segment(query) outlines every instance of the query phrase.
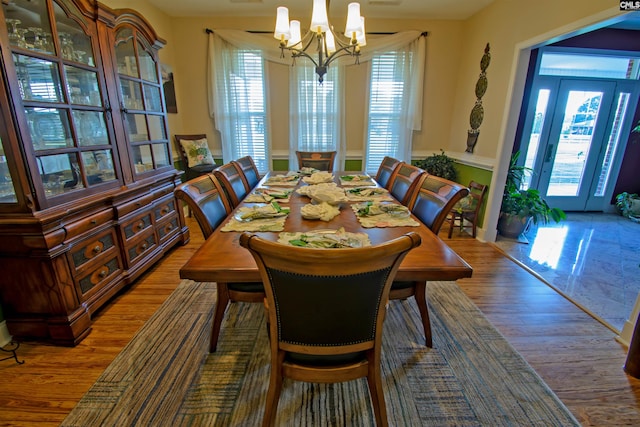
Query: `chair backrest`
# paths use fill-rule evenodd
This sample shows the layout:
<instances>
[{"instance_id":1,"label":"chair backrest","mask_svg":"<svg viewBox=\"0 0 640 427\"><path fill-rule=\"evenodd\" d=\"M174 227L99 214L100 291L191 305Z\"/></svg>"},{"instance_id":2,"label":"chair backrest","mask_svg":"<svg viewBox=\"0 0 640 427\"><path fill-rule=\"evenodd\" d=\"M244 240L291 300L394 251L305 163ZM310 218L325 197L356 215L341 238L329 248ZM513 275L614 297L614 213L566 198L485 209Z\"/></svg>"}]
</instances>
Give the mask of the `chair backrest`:
<instances>
[{"instance_id":1,"label":"chair backrest","mask_svg":"<svg viewBox=\"0 0 640 427\"><path fill-rule=\"evenodd\" d=\"M266 240L249 233L243 233L240 238L240 244L251 252L259 268L266 292L269 314L272 355L279 350L308 355L322 355L354 353L380 345L385 308L391 283L401 262L408 251L422 243L418 233L411 232L379 245L360 248L316 249L289 246Z\"/></svg>"},{"instance_id":2,"label":"chair backrest","mask_svg":"<svg viewBox=\"0 0 640 427\"><path fill-rule=\"evenodd\" d=\"M240 167L237 163L227 163L216 168L213 172L216 177L221 183L225 193L229 200L232 207L235 208L246 196L250 190L248 183L247 183Z\"/></svg>"},{"instance_id":3,"label":"chair backrest","mask_svg":"<svg viewBox=\"0 0 640 427\"><path fill-rule=\"evenodd\" d=\"M237 163L240 167L250 188L250 190L254 188L258 183L260 179L260 175L256 165L251 156L246 156L231 162L233 163Z\"/></svg>"},{"instance_id":4,"label":"chair backrest","mask_svg":"<svg viewBox=\"0 0 640 427\"><path fill-rule=\"evenodd\" d=\"M334 163L337 152L336 151L314 152L296 151L296 155L298 160L298 168L309 167L324 171L332 172L334 167Z\"/></svg>"},{"instance_id":5,"label":"chair backrest","mask_svg":"<svg viewBox=\"0 0 640 427\"><path fill-rule=\"evenodd\" d=\"M485 195L487 190L487 185L481 184L474 181L471 181L469 185L469 195L473 200L472 205L467 209L465 209L465 214L474 218L478 216Z\"/></svg>"},{"instance_id":6,"label":"chair backrest","mask_svg":"<svg viewBox=\"0 0 640 427\"><path fill-rule=\"evenodd\" d=\"M174 193L178 199L183 201L190 209L197 221L201 229L205 239L210 235L231 212L231 208L220 184L213 174L206 174L195 178L179 185L175 188Z\"/></svg>"},{"instance_id":7,"label":"chair backrest","mask_svg":"<svg viewBox=\"0 0 640 427\"><path fill-rule=\"evenodd\" d=\"M422 169L416 166L403 162L396 169L391 176L389 186L389 191L394 198L407 207L408 202L419 184L419 178L426 172Z\"/></svg>"},{"instance_id":8,"label":"chair backrest","mask_svg":"<svg viewBox=\"0 0 640 427\"><path fill-rule=\"evenodd\" d=\"M380 186L388 189L388 185L391 177L396 168L402 163L401 161L392 157L387 156L383 158L383 159L380 165L375 178L376 181Z\"/></svg>"},{"instance_id":9,"label":"chair backrest","mask_svg":"<svg viewBox=\"0 0 640 427\"><path fill-rule=\"evenodd\" d=\"M409 208L416 217L436 234L439 232L442 225L445 221L450 211L459 200L469 194L469 189L462 185L438 176L427 174L423 174L419 181L419 185L408 204Z\"/></svg>"}]
</instances>

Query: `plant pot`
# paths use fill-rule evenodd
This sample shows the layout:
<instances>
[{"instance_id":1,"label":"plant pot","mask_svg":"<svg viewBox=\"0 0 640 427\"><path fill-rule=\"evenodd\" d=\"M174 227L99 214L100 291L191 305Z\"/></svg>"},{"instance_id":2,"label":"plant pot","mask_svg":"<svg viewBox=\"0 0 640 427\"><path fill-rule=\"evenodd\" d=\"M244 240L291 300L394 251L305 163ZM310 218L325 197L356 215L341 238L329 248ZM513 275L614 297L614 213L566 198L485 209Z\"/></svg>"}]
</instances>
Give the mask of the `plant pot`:
<instances>
[{"instance_id":1,"label":"plant pot","mask_svg":"<svg viewBox=\"0 0 640 427\"><path fill-rule=\"evenodd\" d=\"M522 234L527 232L530 226L532 218L530 217L521 217L513 214L501 213L498 221L497 228L499 234L505 237L516 239Z\"/></svg>"}]
</instances>

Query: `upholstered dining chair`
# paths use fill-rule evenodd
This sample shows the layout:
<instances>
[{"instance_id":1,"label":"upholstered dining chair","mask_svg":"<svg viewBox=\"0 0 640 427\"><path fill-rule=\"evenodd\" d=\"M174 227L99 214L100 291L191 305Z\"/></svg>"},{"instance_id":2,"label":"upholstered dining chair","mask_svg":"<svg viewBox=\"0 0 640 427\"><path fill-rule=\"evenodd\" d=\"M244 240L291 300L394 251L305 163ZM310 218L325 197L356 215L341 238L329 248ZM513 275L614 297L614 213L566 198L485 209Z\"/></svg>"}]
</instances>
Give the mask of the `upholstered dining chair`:
<instances>
[{"instance_id":1,"label":"upholstered dining chair","mask_svg":"<svg viewBox=\"0 0 640 427\"><path fill-rule=\"evenodd\" d=\"M378 169L377 173L375 177L376 182L382 187L388 189L388 185L391 177L395 170L402 162L399 160L389 156L385 156L382 161Z\"/></svg>"},{"instance_id":2,"label":"upholstered dining chair","mask_svg":"<svg viewBox=\"0 0 640 427\"><path fill-rule=\"evenodd\" d=\"M391 194L397 201L406 206L418 186L420 177L427 172L416 166L403 162L395 170L391 176L388 189Z\"/></svg>"},{"instance_id":3,"label":"upholstered dining chair","mask_svg":"<svg viewBox=\"0 0 640 427\"><path fill-rule=\"evenodd\" d=\"M335 158L337 153L336 151L314 152L296 151L296 155L298 160L298 168L309 167L324 171L332 172L334 167Z\"/></svg>"},{"instance_id":4,"label":"upholstered dining chair","mask_svg":"<svg viewBox=\"0 0 640 427\"><path fill-rule=\"evenodd\" d=\"M459 200L467 195L469 191L465 186L446 179L425 173L419 178L417 190L413 194L408 205L413 214L436 235L445 221L451 209ZM421 318L425 337L425 343L427 347L432 347L432 335L426 293L426 282L408 282L394 281L391 287L389 300L403 300L413 296L416 301Z\"/></svg>"},{"instance_id":5,"label":"upholstered dining chair","mask_svg":"<svg viewBox=\"0 0 640 427\"><path fill-rule=\"evenodd\" d=\"M217 166L214 161L208 147L206 134L201 134L179 135L174 135L179 156L185 170L184 181L190 180L198 176L212 172ZM194 153L189 152L194 151Z\"/></svg>"},{"instance_id":6,"label":"upholstered dining chair","mask_svg":"<svg viewBox=\"0 0 640 427\"><path fill-rule=\"evenodd\" d=\"M420 235L411 232L379 245L360 248L316 249L287 246L262 239L254 234L242 233L239 243L252 253L262 277L266 293L271 354L271 369L263 422L263 426L274 426L284 378L315 383L330 383L348 381L366 376L377 426L387 426L388 422L381 378L381 342L389 288L399 266L407 252L421 243Z\"/></svg>"},{"instance_id":7,"label":"upholstered dining chair","mask_svg":"<svg viewBox=\"0 0 640 427\"><path fill-rule=\"evenodd\" d=\"M189 206L201 229L206 240L229 214L232 209L221 185L213 174L207 174L195 178L177 186L174 192L177 198ZM210 353L216 350L220 330L225 311L230 301L237 302L251 302L262 303L265 297L264 288L261 282L233 283L225 283L217 282L217 301L215 309L210 341Z\"/></svg>"},{"instance_id":8,"label":"upholstered dining chair","mask_svg":"<svg viewBox=\"0 0 640 427\"><path fill-rule=\"evenodd\" d=\"M449 220L449 226L448 238L452 237L453 230L456 226L456 221L461 231L470 227L472 232L472 237L476 238L478 219L479 221L480 210L488 187L486 185L471 181L469 185L469 195L465 198L460 200L458 204L453 207L450 211Z\"/></svg>"},{"instance_id":9,"label":"upholstered dining chair","mask_svg":"<svg viewBox=\"0 0 640 427\"><path fill-rule=\"evenodd\" d=\"M245 156L231 162L233 163L238 164L244 175L246 181L249 187L249 191L256 187L261 178L257 167L252 157L250 156Z\"/></svg>"},{"instance_id":10,"label":"upholstered dining chair","mask_svg":"<svg viewBox=\"0 0 640 427\"><path fill-rule=\"evenodd\" d=\"M251 190L239 164L232 162L220 166L214 169L213 173L223 186L224 191L230 202L232 208L236 208Z\"/></svg>"}]
</instances>

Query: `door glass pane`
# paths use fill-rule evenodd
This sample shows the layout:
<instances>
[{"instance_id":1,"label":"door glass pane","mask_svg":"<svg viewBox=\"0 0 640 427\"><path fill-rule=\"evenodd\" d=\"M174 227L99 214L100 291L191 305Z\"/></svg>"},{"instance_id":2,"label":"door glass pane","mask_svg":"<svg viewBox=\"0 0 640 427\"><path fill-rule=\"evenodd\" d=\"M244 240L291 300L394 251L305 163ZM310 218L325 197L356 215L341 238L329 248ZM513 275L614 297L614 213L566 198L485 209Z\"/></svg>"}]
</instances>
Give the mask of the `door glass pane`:
<instances>
[{"instance_id":1,"label":"door glass pane","mask_svg":"<svg viewBox=\"0 0 640 427\"><path fill-rule=\"evenodd\" d=\"M124 115L127 123L129 138L130 142L144 141L148 141L149 137L146 126L146 118L144 114L133 114L129 113Z\"/></svg>"},{"instance_id":2,"label":"door glass pane","mask_svg":"<svg viewBox=\"0 0 640 427\"><path fill-rule=\"evenodd\" d=\"M162 167L170 165L168 149L167 144L164 143L160 144L153 144L153 150L154 156L156 163L156 167Z\"/></svg>"},{"instance_id":3,"label":"door glass pane","mask_svg":"<svg viewBox=\"0 0 640 427\"><path fill-rule=\"evenodd\" d=\"M70 147L75 147L71 135L67 110L51 108L27 107L25 110L28 126L33 146L35 151Z\"/></svg>"},{"instance_id":4,"label":"door glass pane","mask_svg":"<svg viewBox=\"0 0 640 427\"><path fill-rule=\"evenodd\" d=\"M589 91L570 91L564 113L561 132L548 186L547 196L578 196L586 163L592 141L594 129L600 107L603 92Z\"/></svg>"},{"instance_id":5,"label":"door glass pane","mask_svg":"<svg viewBox=\"0 0 640 427\"><path fill-rule=\"evenodd\" d=\"M9 39L11 44L22 48L49 54L53 54L53 47L52 34L46 0L13 0L1 2L3 7L9 34Z\"/></svg>"},{"instance_id":6,"label":"door glass pane","mask_svg":"<svg viewBox=\"0 0 640 427\"><path fill-rule=\"evenodd\" d=\"M90 37L86 35L78 23L74 20L69 18L61 7L55 2L53 2L54 8L55 20L57 25L62 57L67 60L78 62L91 66L95 66L92 50Z\"/></svg>"},{"instance_id":7,"label":"door glass pane","mask_svg":"<svg viewBox=\"0 0 640 427\"><path fill-rule=\"evenodd\" d=\"M103 113L98 111L73 111L72 113L79 145L84 146L106 145L109 144L105 120Z\"/></svg>"},{"instance_id":8,"label":"door glass pane","mask_svg":"<svg viewBox=\"0 0 640 427\"><path fill-rule=\"evenodd\" d=\"M618 99L613 124L607 142L605 155L594 196L600 197L604 196L610 176L615 154L620 141L621 134L620 131L621 126L624 121L630 97L630 93L620 93Z\"/></svg>"},{"instance_id":9,"label":"door glass pane","mask_svg":"<svg viewBox=\"0 0 640 427\"><path fill-rule=\"evenodd\" d=\"M4 150L2 141L0 138L0 203L16 203L17 201L14 188L8 166L7 161Z\"/></svg>"},{"instance_id":10,"label":"door glass pane","mask_svg":"<svg viewBox=\"0 0 640 427\"><path fill-rule=\"evenodd\" d=\"M143 109L142 94L140 86L140 83L128 79L120 78L120 86L125 108L130 109L141 110Z\"/></svg>"},{"instance_id":11,"label":"door glass pane","mask_svg":"<svg viewBox=\"0 0 640 427\"><path fill-rule=\"evenodd\" d=\"M60 155L42 156L37 158L38 166L45 191L46 197L52 197L79 188L84 188L84 184L80 178L80 174L76 154L58 154Z\"/></svg>"},{"instance_id":12,"label":"door glass pane","mask_svg":"<svg viewBox=\"0 0 640 427\"><path fill-rule=\"evenodd\" d=\"M155 140L166 139L164 124L163 116L153 116L151 115L147 117L149 121L150 139Z\"/></svg>"},{"instance_id":13,"label":"door glass pane","mask_svg":"<svg viewBox=\"0 0 640 427\"><path fill-rule=\"evenodd\" d=\"M140 76L142 79L156 83L158 83L158 74L155 62L152 55L147 51L141 43L138 43L138 51L140 63Z\"/></svg>"},{"instance_id":14,"label":"door glass pane","mask_svg":"<svg viewBox=\"0 0 640 427\"><path fill-rule=\"evenodd\" d=\"M67 65L64 67L67 80L67 92L70 102L74 104L97 106L101 106L102 104L99 90L97 74L96 72L90 71Z\"/></svg>"},{"instance_id":15,"label":"door glass pane","mask_svg":"<svg viewBox=\"0 0 640 427\"><path fill-rule=\"evenodd\" d=\"M118 73L124 75L138 78L138 73L137 64L134 50L133 37L133 31L129 28L125 27L116 32L116 40L115 44Z\"/></svg>"},{"instance_id":16,"label":"door glass pane","mask_svg":"<svg viewBox=\"0 0 640 427\"><path fill-rule=\"evenodd\" d=\"M162 112L162 106L160 88L159 86L153 86L145 83L144 87L146 107L146 111Z\"/></svg>"},{"instance_id":17,"label":"door glass pane","mask_svg":"<svg viewBox=\"0 0 640 427\"><path fill-rule=\"evenodd\" d=\"M135 164L135 170L138 174L153 170L153 162L150 145L141 145L133 147L133 151Z\"/></svg>"},{"instance_id":18,"label":"door glass pane","mask_svg":"<svg viewBox=\"0 0 640 427\"><path fill-rule=\"evenodd\" d=\"M60 78L57 67L52 62L24 55L17 54L13 54L13 58L16 69L21 96L24 100L33 101L58 102L62 101Z\"/></svg>"},{"instance_id":19,"label":"door glass pane","mask_svg":"<svg viewBox=\"0 0 640 427\"><path fill-rule=\"evenodd\" d=\"M611 55L574 53L544 52L541 61L539 75L546 75L584 77L619 79L629 79L636 80L640 77L639 56L633 57L628 55L622 56L615 56Z\"/></svg>"},{"instance_id":20,"label":"door glass pane","mask_svg":"<svg viewBox=\"0 0 640 427\"><path fill-rule=\"evenodd\" d=\"M537 102L528 145L525 160L525 166L531 169L533 169L535 163L537 151L539 146L540 137L546 117L550 91L549 89L541 89L538 93ZM522 189L528 189L532 178L530 174L526 174L522 182Z\"/></svg>"},{"instance_id":21,"label":"door glass pane","mask_svg":"<svg viewBox=\"0 0 640 427\"><path fill-rule=\"evenodd\" d=\"M113 165L113 160L111 150L95 150L97 151L83 152L82 155L82 159L89 186L92 185L104 182L115 180L115 173Z\"/></svg>"}]
</instances>

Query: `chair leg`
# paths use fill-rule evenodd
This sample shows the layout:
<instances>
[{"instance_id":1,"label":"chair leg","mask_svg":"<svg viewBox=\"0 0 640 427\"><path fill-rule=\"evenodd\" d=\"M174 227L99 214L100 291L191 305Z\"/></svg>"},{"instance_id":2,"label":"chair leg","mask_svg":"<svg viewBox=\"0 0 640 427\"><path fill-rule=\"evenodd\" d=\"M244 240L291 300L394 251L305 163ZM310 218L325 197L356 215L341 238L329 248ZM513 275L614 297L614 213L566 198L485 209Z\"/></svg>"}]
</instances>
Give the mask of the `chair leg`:
<instances>
[{"instance_id":1,"label":"chair leg","mask_svg":"<svg viewBox=\"0 0 640 427\"><path fill-rule=\"evenodd\" d=\"M217 299L212 328L210 342L210 353L214 352L216 351L218 339L222 321L229 301L229 295L228 288L226 283L217 283Z\"/></svg>"},{"instance_id":2,"label":"chair leg","mask_svg":"<svg viewBox=\"0 0 640 427\"><path fill-rule=\"evenodd\" d=\"M367 376L367 380L376 422L376 426L380 427L384 427L388 426L386 406L381 378L380 366L372 366L372 361L370 361L369 369L369 373Z\"/></svg>"},{"instance_id":3,"label":"chair leg","mask_svg":"<svg viewBox=\"0 0 640 427\"><path fill-rule=\"evenodd\" d=\"M265 403L265 411L262 426L265 427L270 427L275 426L275 421L277 413L277 409L282 388L282 364L284 360L284 352L280 351L277 356L277 360L272 360L271 365L270 379L266 402ZM272 359L273 357L273 351L272 353Z\"/></svg>"},{"instance_id":4,"label":"chair leg","mask_svg":"<svg viewBox=\"0 0 640 427\"><path fill-rule=\"evenodd\" d=\"M425 345L430 348L433 346L432 341L432 336L430 320L428 311L428 307L426 297L426 282L415 282L415 297L421 317L425 336Z\"/></svg>"},{"instance_id":5,"label":"chair leg","mask_svg":"<svg viewBox=\"0 0 640 427\"><path fill-rule=\"evenodd\" d=\"M450 221L450 225L448 233L448 238L451 239L452 237L452 233L455 226L456 215L458 215L454 212L451 212Z\"/></svg>"}]
</instances>

